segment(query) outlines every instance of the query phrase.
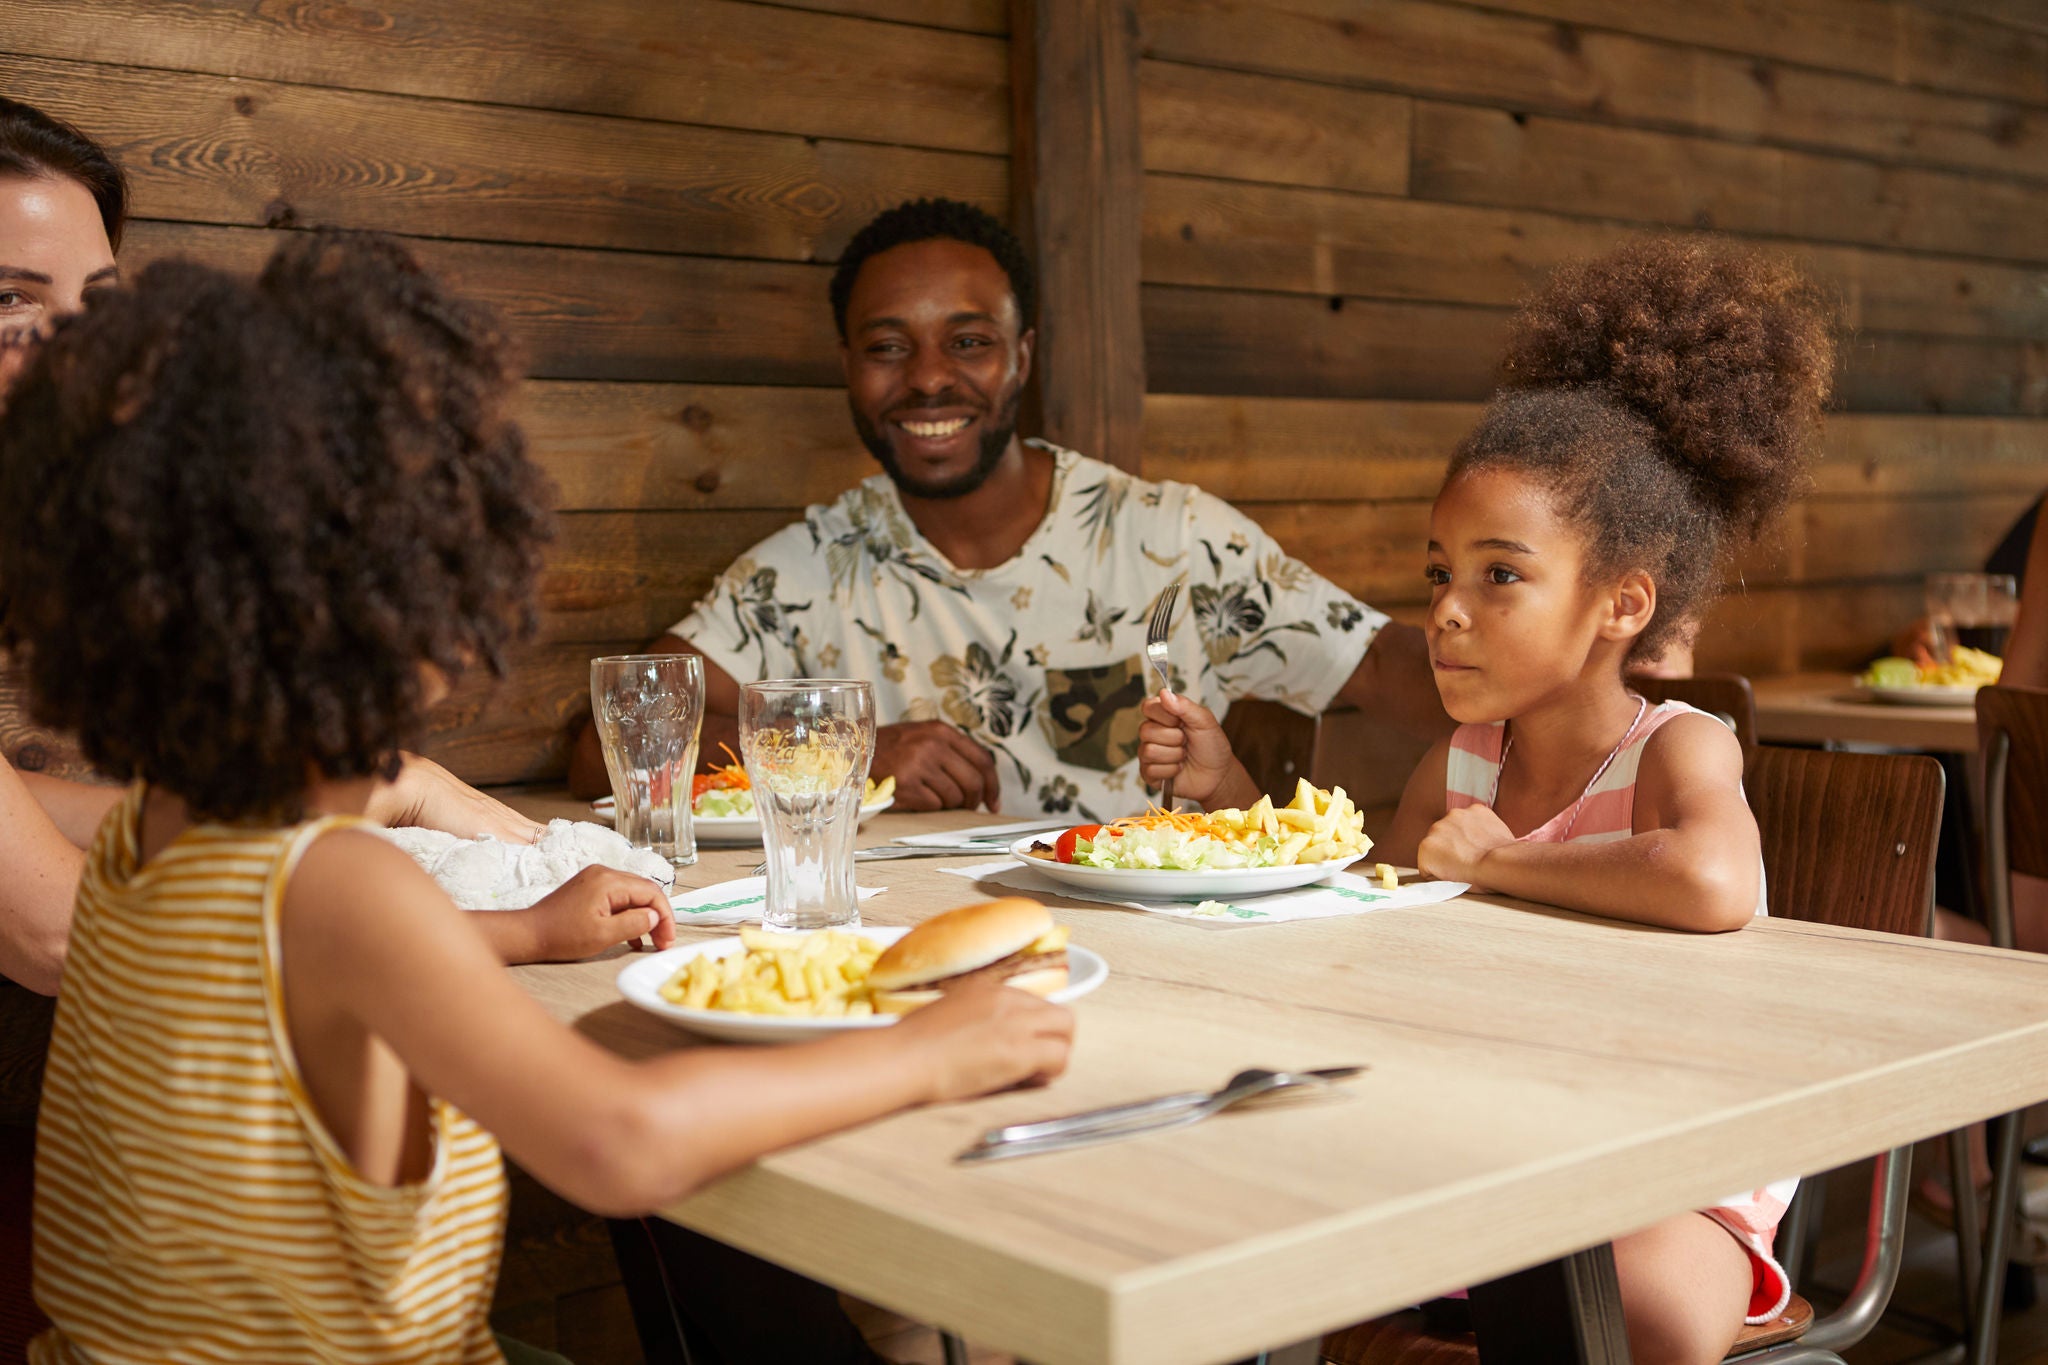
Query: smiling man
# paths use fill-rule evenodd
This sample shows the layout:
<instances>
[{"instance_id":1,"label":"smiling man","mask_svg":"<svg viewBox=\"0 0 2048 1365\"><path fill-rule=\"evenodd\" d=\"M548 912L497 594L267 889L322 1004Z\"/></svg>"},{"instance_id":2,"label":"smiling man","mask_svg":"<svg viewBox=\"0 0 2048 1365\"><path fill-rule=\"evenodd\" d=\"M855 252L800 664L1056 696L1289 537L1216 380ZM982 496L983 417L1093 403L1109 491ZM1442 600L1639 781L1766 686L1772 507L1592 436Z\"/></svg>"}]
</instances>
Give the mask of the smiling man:
<instances>
[{"instance_id":1,"label":"smiling man","mask_svg":"<svg viewBox=\"0 0 2048 1365\"><path fill-rule=\"evenodd\" d=\"M1156 600L1172 584L1183 588L1169 644L1175 685L1220 713L1236 698L1269 697L1313 714L1340 696L1422 732L1445 727L1418 630L1391 624L1288 556L1247 517L1187 484L1145 482L1084 455L1017 437L1017 408L1034 359L1034 278L1018 241L987 212L949 200L919 200L884 212L852 239L830 286L855 430L884 471L752 548L655 647L706 657L706 749L734 739L739 679L842 675L874 683L879 720L874 774L894 774L904 809L974 808L1107 819L1145 806L1136 760L1139 702L1157 683L1144 664L1145 631ZM571 773L576 790L595 795L608 786L593 733L585 728Z\"/></svg>"}]
</instances>

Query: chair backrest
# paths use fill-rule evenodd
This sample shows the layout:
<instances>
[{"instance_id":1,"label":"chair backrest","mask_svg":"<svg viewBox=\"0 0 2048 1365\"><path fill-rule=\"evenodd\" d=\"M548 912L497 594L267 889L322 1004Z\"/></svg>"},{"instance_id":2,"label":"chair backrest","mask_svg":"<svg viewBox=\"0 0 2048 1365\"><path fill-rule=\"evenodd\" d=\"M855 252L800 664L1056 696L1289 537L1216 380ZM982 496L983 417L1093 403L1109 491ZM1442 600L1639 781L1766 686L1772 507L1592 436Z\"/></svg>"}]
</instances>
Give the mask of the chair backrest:
<instances>
[{"instance_id":1,"label":"chair backrest","mask_svg":"<svg viewBox=\"0 0 2048 1365\"><path fill-rule=\"evenodd\" d=\"M1933 870L1946 780L1939 762L1927 756L1849 753L1764 746L1756 748L1747 765L1744 787L1760 828L1771 916L1919 936L1929 932L1933 905Z\"/></svg>"},{"instance_id":2,"label":"chair backrest","mask_svg":"<svg viewBox=\"0 0 2048 1365\"><path fill-rule=\"evenodd\" d=\"M1233 702L1226 713L1222 725L1235 753L1260 789L1282 804L1293 795L1296 778L1310 776L1320 722L1318 717L1305 715L1276 702L1248 699Z\"/></svg>"},{"instance_id":3,"label":"chair backrest","mask_svg":"<svg viewBox=\"0 0 2048 1365\"><path fill-rule=\"evenodd\" d=\"M1986 760L1988 834L2003 836L2006 871L2048 878L2048 690L2000 685L1979 689L1976 702L1979 738ZM1995 848L1987 860L1988 873L1997 875ZM2003 789L2002 810L1997 808L2001 785Z\"/></svg>"},{"instance_id":4,"label":"chair backrest","mask_svg":"<svg viewBox=\"0 0 2048 1365\"><path fill-rule=\"evenodd\" d=\"M1747 677L1732 673L1706 673L1683 678L1633 677L1628 678L1630 687L1653 702L1679 701L1720 717L1735 731L1746 759L1757 747L1756 711L1752 687Z\"/></svg>"}]
</instances>

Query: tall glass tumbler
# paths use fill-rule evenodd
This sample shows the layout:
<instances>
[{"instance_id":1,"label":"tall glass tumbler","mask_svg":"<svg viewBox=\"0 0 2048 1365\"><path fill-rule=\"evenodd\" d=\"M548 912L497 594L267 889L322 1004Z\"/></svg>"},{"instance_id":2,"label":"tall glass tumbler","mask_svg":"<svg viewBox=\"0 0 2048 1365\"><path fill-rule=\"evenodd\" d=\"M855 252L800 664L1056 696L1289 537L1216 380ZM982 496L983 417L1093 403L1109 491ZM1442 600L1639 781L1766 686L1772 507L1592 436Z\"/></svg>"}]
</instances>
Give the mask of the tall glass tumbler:
<instances>
[{"instance_id":1,"label":"tall glass tumbler","mask_svg":"<svg viewBox=\"0 0 2048 1365\"><path fill-rule=\"evenodd\" d=\"M1925 604L1932 650L1937 662L1948 662L1954 645L1962 645L2002 657L2010 631L2016 621L2019 607L2018 585L2014 576L1972 572L1929 574L1925 581Z\"/></svg>"},{"instance_id":2,"label":"tall glass tumbler","mask_svg":"<svg viewBox=\"0 0 2048 1365\"><path fill-rule=\"evenodd\" d=\"M872 687L866 682L818 679L749 683L742 689L739 730L743 759L751 783L766 852L767 878L764 924L771 929L806 930L859 924L853 874L853 854L862 795L874 749L875 717Z\"/></svg>"},{"instance_id":3,"label":"tall glass tumbler","mask_svg":"<svg viewBox=\"0 0 2048 1365\"><path fill-rule=\"evenodd\" d=\"M591 660L591 702L615 801L615 827L633 846L649 849L678 866L694 864L697 855L691 819L691 792L702 722L704 687L702 659L693 654L661 654L601 657Z\"/></svg>"}]
</instances>

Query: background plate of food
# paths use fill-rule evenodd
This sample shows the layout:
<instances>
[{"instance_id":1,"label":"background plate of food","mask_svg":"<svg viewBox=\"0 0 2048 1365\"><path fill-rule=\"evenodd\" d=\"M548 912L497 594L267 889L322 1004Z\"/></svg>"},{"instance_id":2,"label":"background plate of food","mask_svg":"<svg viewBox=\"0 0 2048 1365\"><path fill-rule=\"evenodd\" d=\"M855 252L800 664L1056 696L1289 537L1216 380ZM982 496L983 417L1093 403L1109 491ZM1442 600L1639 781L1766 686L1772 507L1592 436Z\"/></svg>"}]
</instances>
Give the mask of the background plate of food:
<instances>
[{"instance_id":1,"label":"background plate of food","mask_svg":"<svg viewBox=\"0 0 2048 1365\"><path fill-rule=\"evenodd\" d=\"M1026 835L1009 849L1019 861L1060 882L1096 893L1111 891L1132 897L1201 900L1282 891L1315 883L1363 858L1373 846L1362 830L1363 815L1340 787L1325 791L1300 780L1292 802L1276 808L1268 795L1247 810L1229 809L1206 813L1158 813L1095 825L1078 825L1053 838Z\"/></svg>"},{"instance_id":2,"label":"background plate of food","mask_svg":"<svg viewBox=\"0 0 2048 1365\"><path fill-rule=\"evenodd\" d=\"M1099 954L1068 944L1066 931L1037 900L1011 896L946 912L915 927L866 927L798 933L745 929L736 936L708 940L633 959L619 972L618 987L628 1002L708 1038L739 1043L786 1042L890 1025L900 1016L967 982L995 978L1063 1004L1091 992L1105 980L1109 969Z\"/></svg>"},{"instance_id":3,"label":"background plate of food","mask_svg":"<svg viewBox=\"0 0 2048 1365\"><path fill-rule=\"evenodd\" d=\"M1921 665L1912 660L1894 657L1877 660L1857 678L1858 690L1873 700L1892 704L1930 706L1972 706L1978 688L1999 682L2003 662L1998 656L1963 646L1955 646L1946 664Z\"/></svg>"},{"instance_id":4,"label":"background plate of food","mask_svg":"<svg viewBox=\"0 0 2048 1365\"><path fill-rule=\"evenodd\" d=\"M761 829L745 769L736 760L693 778L692 826L697 842L713 845L749 845L762 843ZM860 824L893 805L894 776L867 781L859 817ZM591 802L592 813L603 822L615 822L616 810L614 798L607 797Z\"/></svg>"}]
</instances>

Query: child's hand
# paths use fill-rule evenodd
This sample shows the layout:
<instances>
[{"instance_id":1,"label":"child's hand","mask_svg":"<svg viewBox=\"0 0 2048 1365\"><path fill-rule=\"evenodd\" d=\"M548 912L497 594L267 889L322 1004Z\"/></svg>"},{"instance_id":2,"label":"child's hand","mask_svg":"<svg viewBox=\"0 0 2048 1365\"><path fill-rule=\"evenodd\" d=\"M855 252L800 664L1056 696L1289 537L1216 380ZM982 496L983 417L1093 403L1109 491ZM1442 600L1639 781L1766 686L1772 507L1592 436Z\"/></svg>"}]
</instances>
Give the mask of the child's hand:
<instances>
[{"instance_id":1,"label":"child's hand","mask_svg":"<svg viewBox=\"0 0 2048 1365\"><path fill-rule=\"evenodd\" d=\"M617 944L631 942L650 934L657 950L673 945L676 931L667 891L651 880L599 865L583 869L557 890L523 912L479 912L488 920L511 914L525 916L524 944L506 951L507 961L573 961L591 957Z\"/></svg>"},{"instance_id":2,"label":"child's hand","mask_svg":"<svg viewBox=\"0 0 2048 1365\"><path fill-rule=\"evenodd\" d=\"M932 1071L932 1102L964 1099L1015 1086L1043 1084L1066 1069L1074 1028L1073 1012L1026 992L996 982L956 990L904 1017L890 1033L907 1033L929 1054Z\"/></svg>"},{"instance_id":3,"label":"child's hand","mask_svg":"<svg viewBox=\"0 0 2048 1365\"><path fill-rule=\"evenodd\" d=\"M1435 823L1421 841L1417 855L1417 867L1425 875L1439 879L1484 885L1479 869L1486 856L1498 847L1515 842L1514 836L1491 808L1479 804L1450 811Z\"/></svg>"},{"instance_id":4,"label":"child's hand","mask_svg":"<svg viewBox=\"0 0 2048 1365\"><path fill-rule=\"evenodd\" d=\"M1250 791L1249 800L1230 800L1221 804L1248 804L1258 799L1248 774L1235 757L1230 744L1213 712L1198 703L1163 689L1140 704L1145 718L1138 731L1140 776L1148 785L1159 786L1170 779L1176 783L1176 796L1192 798L1214 809L1219 796L1235 797L1243 791Z\"/></svg>"}]
</instances>

